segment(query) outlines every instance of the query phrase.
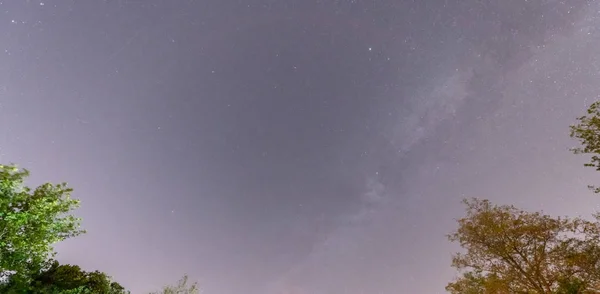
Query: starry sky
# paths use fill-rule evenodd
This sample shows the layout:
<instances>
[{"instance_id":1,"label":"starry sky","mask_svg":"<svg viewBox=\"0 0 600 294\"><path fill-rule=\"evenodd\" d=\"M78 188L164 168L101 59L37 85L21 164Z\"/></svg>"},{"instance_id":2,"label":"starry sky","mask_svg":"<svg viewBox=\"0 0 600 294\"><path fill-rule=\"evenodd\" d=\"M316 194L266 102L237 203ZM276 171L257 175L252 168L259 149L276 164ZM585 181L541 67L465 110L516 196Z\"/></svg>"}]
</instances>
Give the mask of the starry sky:
<instances>
[{"instance_id":1,"label":"starry sky","mask_svg":"<svg viewBox=\"0 0 600 294\"><path fill-rule=\"evenodd\" d=\"M0 5L0 162L13 162L32 171L30 184L67 181L75 190L74 196L83 202L77 212L89 234L58 244L59 261L106 272L136 293L153 290L187 273L210 294L301 294L444 293L443 288L455 275L449 257L457 248L445 239L462 213L461 198L476 197L560 215L587 215L597 209L598 200L585 186L594 183L594 172L581 167L585 160L567 151L576 143L568 138L568 127L600 93L600 2L588 0L442 0L420 1L378 0L160 0L1 0Z\"/></svg>"}]
</instances>

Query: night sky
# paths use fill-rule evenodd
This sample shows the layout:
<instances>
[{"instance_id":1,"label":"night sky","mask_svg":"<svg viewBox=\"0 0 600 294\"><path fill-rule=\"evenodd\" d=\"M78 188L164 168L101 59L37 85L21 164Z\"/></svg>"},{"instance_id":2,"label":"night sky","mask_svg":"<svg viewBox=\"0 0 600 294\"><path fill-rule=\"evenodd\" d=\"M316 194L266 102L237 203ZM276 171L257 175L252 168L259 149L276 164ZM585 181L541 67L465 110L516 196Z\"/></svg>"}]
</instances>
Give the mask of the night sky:
<instances>
[{"instance_id":1,"label":"night sky","mask_svg":"<svg viewBox=\"0 0 600 294\"><path fill-rule=\"evenodd\" d=\"M5 164L13 162L32 171L31 184L67 181L75 190L74 197L83 201L78 213L88 234L57 245L59 261L106 272L136 293L157 289L187 273L201 284L207 294L342 294L443 293L445 284L455 276L449 260L457 247L445 239L464 211L459 201L465 197L485 197L495 202L562 215L589 215L600 202L585 186L594 183L594 172L581 166L586 159L569 153L568 127L600 93L600 2L588 0L443 0L411 1L389 0L168 0L89 0L5 0L0 3L0 161Z\"/></svg>"}]
</instances>

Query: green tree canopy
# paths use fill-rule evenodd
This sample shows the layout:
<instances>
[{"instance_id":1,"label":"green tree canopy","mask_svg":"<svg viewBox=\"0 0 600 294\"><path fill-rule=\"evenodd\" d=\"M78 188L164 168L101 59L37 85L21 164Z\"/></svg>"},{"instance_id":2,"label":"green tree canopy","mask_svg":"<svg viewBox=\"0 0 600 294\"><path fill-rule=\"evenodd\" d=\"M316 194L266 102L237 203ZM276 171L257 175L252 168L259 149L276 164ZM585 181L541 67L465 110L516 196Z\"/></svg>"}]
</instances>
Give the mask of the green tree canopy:
<instances>
[{"instance_id":1,"label":"green tree canopy","mask_svg":"<svg viewBox=\"0 0 600 294\"><path fill-rule=\"evenodd\" d=\"M552 217L538 212L532 213L523 211L511 206L496 206L485 200L472 199L463 201L466 206L466 216L458 220L458 229L448 236L450 241L458 243L464 249L463 253L454 254L452 266L459 270L460 276L446 287L447 291L454 294L478 294L482 293L497 294L547 294L572 294L599 293L600 279L600 224L598 215L595 221L589 221L578 218L568 218Z\"/></svg>"},{"instance_id":2,"label":"green tree canopy","mask_svg":"<svg viewBox=\"0 0 600 294\"><path fill-rule=\"evenodd\" d=\"M578 118L577 119L578 123L574 125L570 126L570 136L578 140L580 144L580 147L570 149L576 154L588 154L592 155L590 160L585 166L594 168L598 171L600 171L600 100L590 105L587 110L587 114ZM596 193L600 193L600 188L591 185L587 186Z\"/></svg>"},{"instance_id":3,"label":"green tree canopy","mask_svg":"<svg viewBox=\"0 0 600 294\"><path fill-rule=\"evenodd\" d=\"M13 275L13 279L20 278L26 279L39 270L39 266L48 260L53 254L53 244L84 232L79 228L80 220L69 214L80 203L70 197L71 190L65 183L59 184L46 183L34 189L24 186L24 181L30 173L26 170L18 168L12 165L0 165L0 275L5 277Z\"/></svg>"},{"instance_id":4,"label":"green tree canopy","mask_svg":"<svg viewBox=\"0 0 600 294\"><path fill-rule=\"evenodd\" d=\"M70 197L72 190L66 183L56 184L46 183L34 189L27 187L24 182L29 175L28 171L12 165L0 165L0 293L26 294L30 293L49 294L122 294L129 293L119 283L112 281L111 277L99 271L87 272L75 265L62 265L53 259L54 253L53 245L58 242L85 232L80 229L80 220L70 213L79 206L79 201ZM199 294L197 283L188 284L188 278L186 274L176 285L167 286L155 294Z\"/></svg>"},{"instance_id":5,"label":"green tree canopy","mask_svg":"<svg viewBox=\"0 0 600 294\"><path fill-rule=\"evenodd\" d=\"M128 293L123 286L116 282L112 281L111 277L99 271L90 272L86 272L76 265L62 265L57 261L51 260L47 266L38 273L30 277L29 283L24 285L18 281L14 281L9 278L8 282L0 288L1 293L13 293L68 294L124 294Z\"/></svg>"}]
</instances>

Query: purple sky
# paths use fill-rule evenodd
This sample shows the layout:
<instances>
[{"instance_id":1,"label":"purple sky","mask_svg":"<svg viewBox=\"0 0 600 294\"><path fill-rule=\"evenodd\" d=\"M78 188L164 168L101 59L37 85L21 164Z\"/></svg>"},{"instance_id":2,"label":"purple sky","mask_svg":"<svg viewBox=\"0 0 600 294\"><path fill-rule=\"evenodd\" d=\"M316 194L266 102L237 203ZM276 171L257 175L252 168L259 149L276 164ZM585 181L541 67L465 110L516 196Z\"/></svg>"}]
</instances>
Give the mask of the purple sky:
<instances>
[{"instance_id":1,"label":"purple sky","mask_svg":"<svg viewBox=\"0 0 600 294\"><path fill-rule=\"evenodd\" d=\"M443 286L454 277L449 255L458 248L445 239L462 213L460 198L480 197L555 214L588 215L600 202L585 186L594 183L594 172L581 167L585 159L569 153L568 127L600 93L600 3L596 1L516 0L434 0L430 1L362 0L238 0L137 0L83 1L51 0L5 0L0 3L0 162L14 162L32 171L31 184L68 181L83 204L79 212L89 233L58 245L60 261L107 272L135 293L153 290L186 274L201 283L207 294L342 294L443 293Z\"/></svg>"}]
</instances>

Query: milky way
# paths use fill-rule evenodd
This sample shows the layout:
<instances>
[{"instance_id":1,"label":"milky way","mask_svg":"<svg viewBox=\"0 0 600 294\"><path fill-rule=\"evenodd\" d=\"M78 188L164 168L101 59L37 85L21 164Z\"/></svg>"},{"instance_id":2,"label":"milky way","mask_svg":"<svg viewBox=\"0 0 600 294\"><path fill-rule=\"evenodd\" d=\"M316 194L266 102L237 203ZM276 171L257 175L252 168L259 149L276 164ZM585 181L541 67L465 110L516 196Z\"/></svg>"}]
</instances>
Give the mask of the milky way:
<instances>
[{"instance_id":1,"label":"milky way","mask_svg":"<svg viewBox=\"0 0 600 294\"><path fill-rule=\"evenodd\" d=\"M480 197L555 214L590 214L596 202L585 186L594 182L593 172L582 168L583 159L569 154L568 126L598 95L599 4L594 1L450 1L267 1L27 1L0 1L0 161L15 162L32 171L32 183L69 181L82 201L81 215L88 235L58 245L59 260L107 272L136 294L175 280L185 272L202 283L205 293L312 293L440 293L455 273L449 266L451 253L458 249L444 239L461 215L460 198Z\"/></svg>"}]
</instances>

